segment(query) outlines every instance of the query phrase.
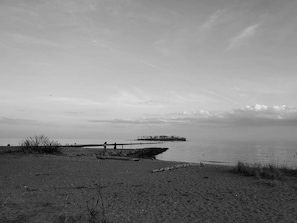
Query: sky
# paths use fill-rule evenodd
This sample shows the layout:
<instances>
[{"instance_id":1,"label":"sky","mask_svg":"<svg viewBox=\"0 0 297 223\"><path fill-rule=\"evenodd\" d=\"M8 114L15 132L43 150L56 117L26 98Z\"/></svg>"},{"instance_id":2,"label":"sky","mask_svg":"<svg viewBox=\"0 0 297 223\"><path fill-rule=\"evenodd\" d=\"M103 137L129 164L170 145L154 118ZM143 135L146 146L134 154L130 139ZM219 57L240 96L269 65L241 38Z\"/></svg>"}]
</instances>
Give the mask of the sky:
<instances>
[{"instance_id":1,"label":"sky","mask_svg":"<svg viewBox=\"0 0 297 223\"><path fill-rule=\"evenodd\" d=\"M171 134L194 138L204 137L215 138L253 137L266 139L278 136L286 140L296 138L297 130L297 42L297 1L293 0L148 0L0 0L0 134L2 138L25 137L36 134L45 134L54 138L88 138L92 139L106 137L135 138L142 135Z\"/></svg>"}]
</instances>

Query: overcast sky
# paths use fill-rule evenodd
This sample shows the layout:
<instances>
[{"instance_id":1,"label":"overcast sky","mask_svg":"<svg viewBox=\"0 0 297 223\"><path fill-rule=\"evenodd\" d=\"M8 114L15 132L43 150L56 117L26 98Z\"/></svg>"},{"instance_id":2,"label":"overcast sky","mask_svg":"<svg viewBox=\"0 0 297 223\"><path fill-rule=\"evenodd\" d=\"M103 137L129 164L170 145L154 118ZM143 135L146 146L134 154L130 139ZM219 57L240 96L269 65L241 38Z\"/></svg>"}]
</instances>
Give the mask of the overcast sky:
<instances>
[{"instance_id":1,"label":"overcast sky","mask_svg":"<svg viewBox=\"0 0 297 223\"><path fill-rule=\"evenodd\" d=\"M234 126L239 127L264 126L271 129L279 125L281 129L287 126L296 134L297 120L297 12L297 1L291 0L104 0L0 0L0 121L2 137L25 137L31 134L43 133L55 137L96 137L100 135L116 134L131 137L146 134L176 134L187 135L187 130L194 136L192 129L196 126Z\"/></svg>"}]
</instances>

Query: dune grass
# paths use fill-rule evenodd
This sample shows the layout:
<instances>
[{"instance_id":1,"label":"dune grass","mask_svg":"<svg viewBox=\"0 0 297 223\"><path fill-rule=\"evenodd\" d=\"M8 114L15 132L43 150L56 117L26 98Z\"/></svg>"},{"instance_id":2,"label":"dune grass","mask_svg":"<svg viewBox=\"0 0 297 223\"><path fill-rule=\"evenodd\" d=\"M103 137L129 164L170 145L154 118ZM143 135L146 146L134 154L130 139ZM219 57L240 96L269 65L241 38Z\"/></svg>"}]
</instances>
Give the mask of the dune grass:
<instances>
[{"instance_id":1,"label":"dune grass","mask_svg":"<svg viewBox=\"0 0 297 223\"><path fill-rule=\"evenodd\" d=\"M245 176L254 176L258 178L259 179L264 178L262 179L281 180L285 175L296 176L297 176L297 169L290 168L286 166L278 166L274 164L269 164L265 165L259 164L250 164L239 161L235 167L233 168L233 172L241 174Z\"/></svg>"}]
</instances>

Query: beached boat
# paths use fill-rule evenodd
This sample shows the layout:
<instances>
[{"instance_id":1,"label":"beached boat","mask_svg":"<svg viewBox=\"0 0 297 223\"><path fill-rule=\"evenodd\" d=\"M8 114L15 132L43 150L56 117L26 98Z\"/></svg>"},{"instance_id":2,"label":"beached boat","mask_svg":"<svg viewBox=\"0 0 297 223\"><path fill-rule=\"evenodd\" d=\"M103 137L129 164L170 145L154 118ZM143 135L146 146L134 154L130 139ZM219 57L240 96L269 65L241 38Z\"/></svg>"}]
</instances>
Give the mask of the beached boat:
<instances>
[{"instance_id":1,"label":"beached boat","mask_svg":"<svg viewBox=\"0 0 297 223\"><path fill-rule=\"evenodd\" d=\"M110 158L111 157L116 158L125 159L129 160L133 158L141 158L150 159L155 158L155 156L164 152L167 150L168 150L168 148L152 147L148 148L136 149L113 149L101 150L95 154L98 159Z\"/></svg>"}]
</instances>

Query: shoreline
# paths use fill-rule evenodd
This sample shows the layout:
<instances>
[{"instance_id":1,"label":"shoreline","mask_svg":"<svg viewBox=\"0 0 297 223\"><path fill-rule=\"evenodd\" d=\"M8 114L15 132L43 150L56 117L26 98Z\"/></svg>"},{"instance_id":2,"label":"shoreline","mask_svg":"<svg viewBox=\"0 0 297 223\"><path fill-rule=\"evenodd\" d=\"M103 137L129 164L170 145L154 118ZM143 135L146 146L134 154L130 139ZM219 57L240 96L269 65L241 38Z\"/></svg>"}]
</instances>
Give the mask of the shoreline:
<instances>
[{"instance_id":1,"label":"shoreline","mask_svg":"<svg viewBox=\"0 0 297 223\"><path fill-rule=\"evenodd\" d=\"M284 182L280 181L273 184L271 180L259 180L253 177L246 177L230 172L231 167L215 164L195 165L171 170L153 173L154 169L164 168L186 162L178 162L142 159L138 161L104 160L98 160L92 151L69 151L65 155L13 154L0 154L1 199L0 204L2 209L0 215L0 222L18 221L27 222L65 222L66 217L71 222L86 222L90 214L90 209L94 209L98 218L105 219L109 222L260 222L297 222L297 187L296 177Z\"/></svg>"},{"instance_id":2,"label":"shoreline","mask_svg":"<svg viewBox=\"0 0 297 223\"><path fill-rule=\"evenodd\" d=\"M194 164L213 165L225 167L232 167L236 166L238 162L240 162L252 165L273 165L277 167L287 167L291 169L296 169L297 171L297 165L293 164L287 163L282 164L274 161L270 162L263 162L259 161L257 162L251 162L240 160L240 159L233 163L232 162L228 162L213 160L203 160L195 162L185 161L171 160L161 159L157 157L159 155L163 156L162 155L162 153L157 155L155 159L158 160L166 162L185 163ZM97 153L103 151L103 148L80 147L74 146L64 146L60 148L62 148L62 152L69 154L79 152L82 154L93 153ZM15 154L19 153L16 151L21 147L19 146L0 146L0 156L3 154L10 153ZM127 148L123 149L119 148L115 150L110 148L107 149L107 151L120 151L139 150L147 148L145 147L143 148ZM9 151L11 152L6 152Z\"/></svg>"}]
</instances>

